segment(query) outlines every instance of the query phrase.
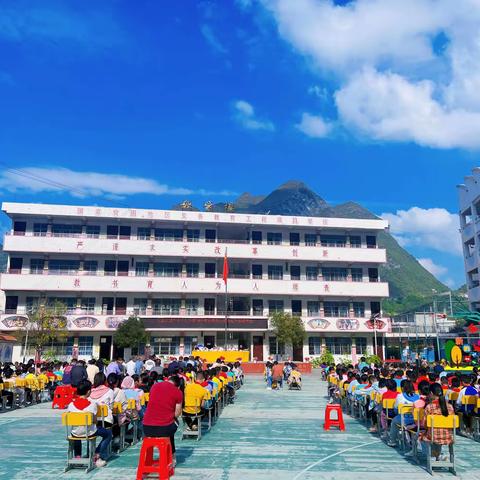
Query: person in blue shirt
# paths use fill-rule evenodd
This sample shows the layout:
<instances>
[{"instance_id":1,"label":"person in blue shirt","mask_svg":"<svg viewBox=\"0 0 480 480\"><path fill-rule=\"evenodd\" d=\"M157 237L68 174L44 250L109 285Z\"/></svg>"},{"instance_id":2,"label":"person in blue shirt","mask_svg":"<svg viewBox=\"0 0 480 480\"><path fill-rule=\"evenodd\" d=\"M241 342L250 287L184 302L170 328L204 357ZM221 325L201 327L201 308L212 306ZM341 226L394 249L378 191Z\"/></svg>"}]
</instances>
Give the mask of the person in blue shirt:
<instances>
[{"instance_id":1,"label":"person in blue shirt","mask_svg":"<svg viewBox=\"0 0 480 480\"><path fill-rule=\"evenodd\" d=\"M366 362L366 358L362 356L360 359L360 363L358 365L358 370L362 373L364 368L368 368L371 366L367 363Z\"/></svg>"},{"instance_id":2,"label":"person in blue shirt","mask_svg":"<svg viewBox=\"0 0 480 480\"><path fill-rule=\"evenodd\" d=\"M419 395L415 393L413 383L409 380L403 380L401 383L402 392L398 394L395 403L395 410L397 414L392 420L390 428L389 440L387 443L389 447L397 447L398 437L400 432L401 416L398 412L399 405L413 405L414 402L420 399ZM404 414L404 422L406 426L414 423L413 414Z\"/></svg>"}]
</instances>

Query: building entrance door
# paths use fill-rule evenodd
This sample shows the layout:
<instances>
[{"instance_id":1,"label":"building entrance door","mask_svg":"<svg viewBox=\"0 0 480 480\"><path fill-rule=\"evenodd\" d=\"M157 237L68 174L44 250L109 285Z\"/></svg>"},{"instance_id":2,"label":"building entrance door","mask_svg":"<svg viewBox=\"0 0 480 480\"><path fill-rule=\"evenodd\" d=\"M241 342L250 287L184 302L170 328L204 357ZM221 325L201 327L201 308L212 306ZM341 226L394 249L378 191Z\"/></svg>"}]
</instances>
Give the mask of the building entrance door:
<instances>
[{"instance_id":1,"label":"building entrance door","mask_svg":"<svg viewBox=\"0 0 480 480\"><path fill-rule=\"evenodd\" d=\"M294 361L303 362L303 345L298 345L300 346L294 346L293 349L293 359Z\"/></svg>"},{"instance_id":2,"label":"building entrance door","mask_svg":"<svg viewBox=\"0 0 480 480\"><path fill-rule=\"evenodd\" d=\"M205 335L204 338L204 346L207 348L213 348L215 345L215 336L213 335Z\"/></svg>"},{"instance_id":3,"label":"building entrance door","mask_svg":"<svg viewBox=\"0 0 480 480\"><path fill-rule=\"evenodd\" d=\"M100 339L100 352L99 356L101 359L105 359L110 360L111 353L112 337L113 336L101 336Z\"/></svg>"},{"instance_id":4,"label":"building entrance door","mask_svg":"<svg viewBox=\"0 0 480 480\"><path fill-rule=\"evenodd\" d=\"M263 361L263 336L253 336L253 357L254 357L259 361Z\"/></svg>"}]
</instances>

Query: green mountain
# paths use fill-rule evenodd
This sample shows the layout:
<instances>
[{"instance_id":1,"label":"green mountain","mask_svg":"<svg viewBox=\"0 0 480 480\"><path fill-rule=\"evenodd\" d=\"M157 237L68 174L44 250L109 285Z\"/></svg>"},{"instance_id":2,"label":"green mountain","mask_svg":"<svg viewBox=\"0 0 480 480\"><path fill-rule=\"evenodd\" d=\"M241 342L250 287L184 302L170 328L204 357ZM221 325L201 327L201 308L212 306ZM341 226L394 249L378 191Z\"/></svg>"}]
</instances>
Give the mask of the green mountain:
<instances>
[{"instance_id":1,"label":"green mountain","mask_svg":"<svg viewBox=\"0 0 480 480\"><path fill-rule=\"evenodd\" d=\"M383 306L385 312L389 314L401 313L417 307L431 301L433 289L440 293L449 289L422 266L414 257L401 247L392 235L387 232L380 232L377 237L379 246L386 249L387 255L387 263L380 268L380 279L389 282L390 298L384 301ZM330 205L301 181L289 181L266 196L254 196L249 193L242 194L234 203L235 211L242 213L255 213L285 215L312 216L369 219L375 219L379 217L355 202L348 202L334 206ZM219 203L214 206L214 211L225 211L225 204Z\"/></svg>"}]
</instances>

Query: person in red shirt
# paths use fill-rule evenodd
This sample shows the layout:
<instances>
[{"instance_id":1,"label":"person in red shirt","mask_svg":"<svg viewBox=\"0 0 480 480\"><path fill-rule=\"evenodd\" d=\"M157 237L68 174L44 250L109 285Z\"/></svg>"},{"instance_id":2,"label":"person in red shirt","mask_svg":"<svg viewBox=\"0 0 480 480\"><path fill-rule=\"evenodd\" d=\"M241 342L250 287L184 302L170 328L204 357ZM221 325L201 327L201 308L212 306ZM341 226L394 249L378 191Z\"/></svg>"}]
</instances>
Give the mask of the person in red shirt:
<instances>
[{"instance_id":1,"label":"person in red shirt","mask_svg":"<svg viewBox=\"0 0 480 480\"><path fill-rule=\"evenodd\" d=\"M176 417L180 417L182 413L183 394L179 388L181 384L179 376L173 375L166 381L159 383L155 383L150 390L150 396L143 420L143 429L145 437L169 437L171 443L173 458L173 467L176 464L174 436L179 424L176 421Z\"/></svg>"}]
</instances>

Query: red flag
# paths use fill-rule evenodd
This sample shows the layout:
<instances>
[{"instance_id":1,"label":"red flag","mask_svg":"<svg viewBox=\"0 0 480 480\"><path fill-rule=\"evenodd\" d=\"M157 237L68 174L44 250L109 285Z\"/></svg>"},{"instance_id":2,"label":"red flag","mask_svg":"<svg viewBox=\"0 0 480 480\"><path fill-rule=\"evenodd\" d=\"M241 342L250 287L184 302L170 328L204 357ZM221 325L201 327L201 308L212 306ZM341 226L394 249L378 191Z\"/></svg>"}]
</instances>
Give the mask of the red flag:
<instances>
[{"instance_id":1,"label":"red flag","mask_svg":"<svg viewBox=\"0 0 480 480\"><path fill-rule=\"evenodd\" d=\"M225 283L226 285L229 273L229 267L228 263L227 252L225 252L223 267L223 279Z\"/></svg>"}]
</instances>

